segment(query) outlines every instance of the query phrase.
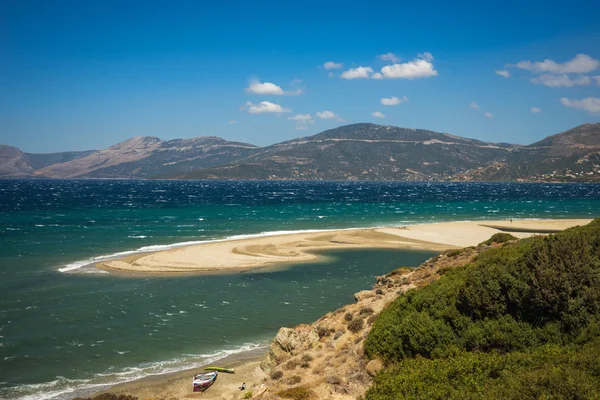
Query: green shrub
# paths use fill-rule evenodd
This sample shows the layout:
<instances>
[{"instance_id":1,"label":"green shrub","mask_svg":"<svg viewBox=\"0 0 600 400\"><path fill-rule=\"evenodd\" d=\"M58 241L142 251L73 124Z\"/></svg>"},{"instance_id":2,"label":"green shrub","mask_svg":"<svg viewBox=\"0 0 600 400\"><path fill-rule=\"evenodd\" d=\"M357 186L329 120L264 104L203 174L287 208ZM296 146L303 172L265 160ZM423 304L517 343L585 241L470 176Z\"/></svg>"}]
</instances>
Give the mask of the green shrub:
<instances>
[{"instance_id":1,"label":"green shrub","mask_svg":"<svg viewBox=\"0 0 600 400\"><path fill-rule=\"evenodd\" d=\"M454 250L448 250L442 253L448 257L453 258L457 257L462 251L462 249L458 249Z\"/></svg>"},{"instance_id":2,"label":"green shrub","mask_svg":"<svg viewBox=\"0 0 600 400\"><path fill-rule=\"evenodd\" d=\"M352 321L353 317L353 314L349 312L345 314L344 319L344 320L348 322Z\"/></svg>"},{"instance_id":3,"label":"green shrub","mask_svg":"<svg viewBox=\"0 0 600 400\"><path fill-rule=\"evenodd\" d=\"M451 346L457 346L462 349L488 351L492 349L502 352L517 350L550 342L555 343L573 340L600 312L600 219L586 226L570 229L551 236L526 239L513 246L505 246L482 252L474 263L448 272L438 280L418 290L412 290L398 298L379 315L366 341L365 348L368 357L379 357L388 361L396 361L419 354L428 357Z\"/></svg>"},{"instance_id":4,"label":"green shrub","mask_svg":"<svg viewBox=\"0 0 600 400\"><path fill-rule=\"evenodd\" d=\"M342 383L342 381L340 377L336 375L332 375L327 378L327 383L334 385L338 385Z\"/></svg>"},{"instance_id":5,"label":"green shrub","mask_svg":"<svg viewBox=\"0 0 600 400\"><path fill-rule=\"evenodd\" d=\"M326 337L330 335L330 331L326 327L320 326L317 329L317 333L319 337L319 338Z\"/></svg>"},{"instance_id":6,"label":"green shrub","mask_svg":"<svg viewBox=\"0 0 600 400\"><path fill-rule=\"evenodd\" d=\"M294 385L300 383L302 379L301 378L301 377L297 375L294 375L292 376L286 380L286 384L290 385Z\"/></svg>"},{"instance_id":7,"label":"green shrub","mask_svg":"<svg viewBox=\"0 0 600 400\"><path fill-rule=\"evenodd\" d=\"M378 374L372 387L366 395L366 399L577 399L600 398L600 220L595 220L587 226L574 228L550 236L525 239L514 245L491 249L480 254L474 263L448 271L437 281L418 290L409 291L392 302L375 320L365 343L365 352L369 358L381 358L391 367ZM512 240L505 235L502 240Z\"/></svg>"},{"instance_id":8,"label":"green shrub","mask_svg":"<svg viewBox=\"0 0 600 400\"><path fill-rule=\"evenodd\" d=\"M283 372L279 370L275 370L277 371L273 371L270 375L270 378L274 380L277 380L283 377Z\"/></svg>"},{"instance_id":9,"label":"green shrub","mask_svg":"<svg viewBox=\"0 0 600 400\"><path fill-rule=\"evenodd\" d=\"M293 370L297 367L298 363L297 362L293 360L290 360L284 365L284 369L289 370Z\"/></svg>"},{"instance_id":10,"label":"green shrub","mask_svg":"<svg viewBox=\"0 0 600 400\"><path fill-rule=\"evenodd\" d=\"M363 324L363 319L357 317L348 323L347 328L350 331L355 333L359 331L363 328L364 322Z\"/></svg>"},{"instance_id":11,"label":"green shrub","mask_svg":"<svg viewBox=\"0 0 600 400\"><path fill-rule=\"evenodd\" d=\"M298 386L281 391L275 394L281 397L290 399L295 400L311 400L316 398L316 394L311 390L307 388L302 386Z\"/></svg>"},{"instance_id":12,"label":"green shrub","mask_svg":"<svg viewBox=\"0 0 600 400\"><path fill-rule=\"evenodd\" d=\"M578 349L555 345L546 345L529 352L514 352L506 354L461 351L451 357L431 359L423 358L407 358L394 367L377 375L373 385L365 396L367 400L418 399L514 399L597 399L600 395L600 340Z\"/></svg>"},{"instance_id":13,"label":"green shrub","mask_svg":"<svg viewBox=\"0 0 600 400\"><path fill-rule=\"evenodd\" d=\"M359 311L359 315L362 316L369 316L373 314L374 314L374 310L370 307L364 307Z\"/></svg>"},{"instance_id":14,"label":"green shrub","mask_svg":"<svg viewBox=\"0 0 600 400\"><path fill-rule=\"evenodd\" d=\"M480 246L483 245L491 245L495 243L499 244L508 242L509 241L518 239L516 237L508 233L501 232L493 235L487 240L479 244Z\"/></svg>"},{"instance_id":15,"label":"green shrub","mask_svg":"<svg viewBox=\"0 0 600 400\"><path fill-rule=\"evenodd\" d=\"M309 362L313 360L313 357L311 355L307 354L306 354L302 356L301 360L304 362Z\"/></svg>"},{"instance_id":16,"label":"green shrub","mask_svg":"<svg viewBox=\"0 0 600 400\"><path fill-rule=\"evenodd\" d=\"M249 391L245 393L242 398L245 399L251 399L253 394L253 392L251 391Z\"/></svg>"}]
</instances>

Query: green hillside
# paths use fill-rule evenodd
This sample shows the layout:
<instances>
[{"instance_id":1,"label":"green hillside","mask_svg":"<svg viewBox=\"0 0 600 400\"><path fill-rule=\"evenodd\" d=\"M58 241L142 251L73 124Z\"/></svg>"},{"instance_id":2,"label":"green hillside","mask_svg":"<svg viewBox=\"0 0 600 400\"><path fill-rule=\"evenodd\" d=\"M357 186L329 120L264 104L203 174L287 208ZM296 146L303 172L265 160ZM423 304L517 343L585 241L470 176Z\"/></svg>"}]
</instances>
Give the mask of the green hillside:
<instances>
[{"instance_id":1,"label":"green hillside","mask_svg":"<svg viewBox=\"0 0 600 400\"><path fill-rule=\"evenodd\" d=\"M365 350L369 358L382 358L388 367L376 376L374 384L365 396L369 399L600 399L600 220L594 220L591 224L548 236L528 239L484 252L473 263L449 272L439 280L421 289L411 291L400 297L387 307L375 322L365 344Z\"/></svg>"}]
</instances>

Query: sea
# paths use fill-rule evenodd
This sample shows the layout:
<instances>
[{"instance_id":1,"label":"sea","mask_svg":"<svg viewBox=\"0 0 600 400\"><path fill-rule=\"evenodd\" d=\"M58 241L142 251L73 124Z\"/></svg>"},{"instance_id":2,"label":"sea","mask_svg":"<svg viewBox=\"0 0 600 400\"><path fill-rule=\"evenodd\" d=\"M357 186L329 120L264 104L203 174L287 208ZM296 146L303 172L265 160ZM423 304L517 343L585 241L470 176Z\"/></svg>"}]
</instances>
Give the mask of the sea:
<instances>
[{"instance_id":1,"label":"sea","mask_svg":"<svg viewBox=\"0 0 600 400\"><path fill-rule=\"evenodd\" d=\"M219 240L332 229L393 226L464 220L559 218L591 218L600 216L600 185L523 183L331 182L255 181L44 180L12 180L0 180L0 399L66 399L89 394L117 383L219 362L224 357L257 349L264 349L280 327L311 322L345 304L352 302L354 292L371 287L376 277L400 266L416 266L436 253L421 251L363 250L325 252L322 261L286 266L275 270L223 275L151 276L119 276L100 271L89 264L119 256Z\"/></svg>"}]
</instances>

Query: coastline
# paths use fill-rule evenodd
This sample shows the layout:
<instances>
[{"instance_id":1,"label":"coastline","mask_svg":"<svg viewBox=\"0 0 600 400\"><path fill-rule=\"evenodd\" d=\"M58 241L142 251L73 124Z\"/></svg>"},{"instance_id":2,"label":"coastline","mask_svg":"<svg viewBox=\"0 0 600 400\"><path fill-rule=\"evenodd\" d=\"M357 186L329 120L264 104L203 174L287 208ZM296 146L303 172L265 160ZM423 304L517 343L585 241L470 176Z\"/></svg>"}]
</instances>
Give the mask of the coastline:
<instances>
[{"instance_id":1,"label":"coastline","mask_svg":"<svg viewBox=\"0 0 600 400\"><path fill-rule=\"evenodd\" d=\"M201 398L205 399L242 398L244 393L238 389L242 382L246 383L248 392L265 381L269 381L268 376L261 367L265 362L269 349L262 348L228 356L211 364L224 367L232 367L236 369L236 375L221 374L213 387L203 393L194 393L191 389L191 377L195 374L201 372L203 367L188 369L167 374L154 375L114 385L100 392L137 396L141 399L150 398ZM410 245L434 246L436 248L451 249L459 247L448 243L458 243L459 240L479 243L504 229L511 230L511 234L520 238L528 237L539 233L544 235L550 231L559 231L573 226L588 224L592 219L542 220L500 221L460 222L416 225L414 230L403 228L376 228L377 233L393 235L399 229L405 236L397 240L401 246ZM385 303L397 295L395 289L385 294L384 298L373 297L374 289L367 289L355 295L358 303L341 308L344 309L354 309L363 304L366 298L370 306L378 312L383 308ZM417 269L402 277L410 276L429 281L430 270ZM255 245L255 238L224 242L235 249L242 241L244 246ZM351 237L355 237L355 231L371 234L372 229L342 231L351 233ZM369 246L372 242L348 243L349 248L358 245ZM411 284L401 288L406 289L419 286L418 279ZM304 239L309 240L312 234L305 233ZM340 230L327 233L335 236ZM466 252L465 257L471 258L473 254ZM417 240L426 236L430 241ZM302 329L312 325L301 325ZM294 235L280 235L288 238ZM442 258L442 266L446 260ZM271 236L266 239L278 238ZM421 277L422 272L428 272Z\"/></svg>"},{"instance_id":2,"label":"coastline","mask_svg":"<svg viewBox=\"0 0 600 400\"><path fill-rule=\"evenodd\" d=\"M237 239L221 240L181 246L161 251L139 253L116 259L103 261L95 264L98 269L119 274L151 274L155 275L236 273L288 264L315 261L322 257L314 252L318 250L371 249L427 250L438 251L474 246L497 233L506 231L521 239L538 234L546 234L589 223L592 219L534 219L532 220L491 220L435 223L383 228L346 229L279 234Z\"/></svg>"},{"instance_id":3,"label":"coastline","mask_svg":"<svg viewBox=\"0 0 600 400\"><path fill-rule=\"evenodd\" d=\"M203 399L214 400L226 398L241 398L244 393L261 384L263 380L267 375L260 367L261 362L268 353L268 348L260 348L228 356L213 363L200 367L184 370L162 375L154 375L115 385L96 394L105 393L112 393L117 395L132 395L142 399L202 398ZM203 368L209 365L213 365L235 369L235 374L220 373L213 386L204 392L192 392L192 376L204 372ZM239 388L242 383L246 383L247 391L240 391Z\"/></svg>"}]
</instances>

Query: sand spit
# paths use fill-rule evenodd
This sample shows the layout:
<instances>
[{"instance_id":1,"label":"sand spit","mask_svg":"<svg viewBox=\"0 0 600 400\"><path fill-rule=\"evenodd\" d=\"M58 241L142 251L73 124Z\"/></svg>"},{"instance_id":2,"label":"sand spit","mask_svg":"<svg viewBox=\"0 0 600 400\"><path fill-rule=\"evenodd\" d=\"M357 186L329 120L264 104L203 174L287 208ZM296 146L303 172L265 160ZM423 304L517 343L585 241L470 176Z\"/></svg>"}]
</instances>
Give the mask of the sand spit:
<instances>
[{"instance_id":1,"label":"sand spit","mask_svg":"<svg viewBox=\"0 0 600 400\"><path fill-rule=\"evenodd\" d=\"M98 268L111 272L162 274L185 273L216 273L239 272L276 265L312 261L319 257L314 251L327 250L379 248L412 250L428 250L439 251L476 245L496 233L506 230L518 238L558 231L572 227L589 223L592 219L562 219L558 220L478 221L433 223L401 227L325 231L321 232L307 232L204 243L144 254L139 254L114 260L97 263Z\"/></svg>"}]
</instances>

